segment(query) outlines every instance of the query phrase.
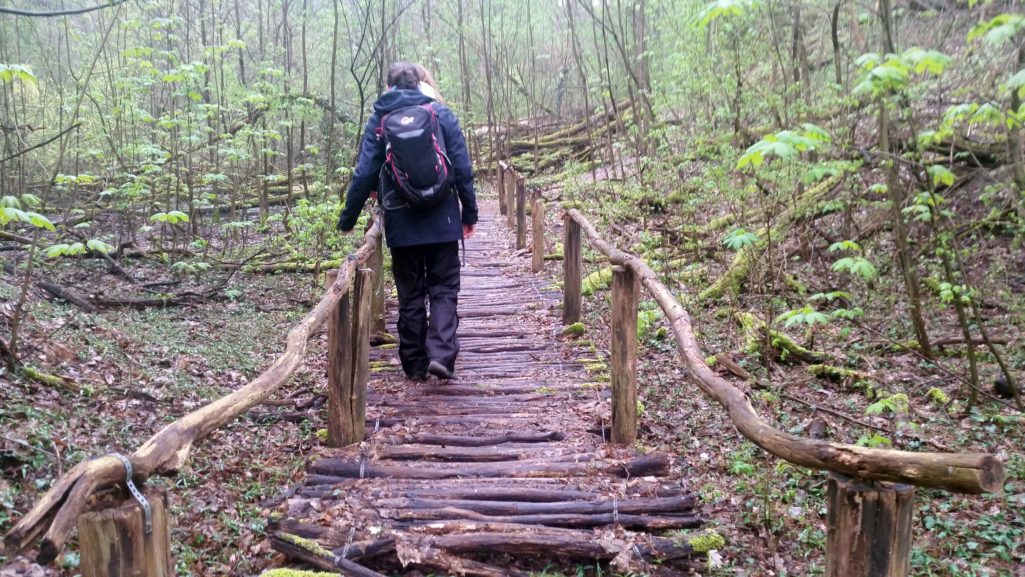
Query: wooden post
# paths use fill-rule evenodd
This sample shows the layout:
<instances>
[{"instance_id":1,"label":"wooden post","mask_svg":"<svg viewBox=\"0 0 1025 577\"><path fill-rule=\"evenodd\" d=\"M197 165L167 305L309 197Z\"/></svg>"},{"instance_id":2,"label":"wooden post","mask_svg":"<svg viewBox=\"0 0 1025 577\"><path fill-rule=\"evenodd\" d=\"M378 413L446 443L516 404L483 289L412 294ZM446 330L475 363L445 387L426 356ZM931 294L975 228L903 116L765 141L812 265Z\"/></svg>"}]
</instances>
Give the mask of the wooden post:
<instances>
[{"instance_id":1,"label":"wooden post","mask_svg":"<svg viewBox=\"0 0 1025 577\"><path fill-rule=\"evenodd\" d=\"M506 190L505 190L507 206L507 224L511 230L515 226L516 206L516 196L515 192L517 176L516 172L510 168L509 172L506 176Z\"/></svg>"},{"instance_id":2,"label":"wooden post","mask_svg":"<svg viewBox=\"0 0 1025 577\"><path fill-rule=\"evenodd\" d=\"M894 483L858 481L836 473L830 473L828 480L827 501L828 505L825 577L904 577L908 576L912 534L913 503L915 490L914 486Z\"/></svg>"},{"instance_id":3,"label":"wooden post","mask_svg":"<svg viewBox=\"0 0 1025 577\"><path fill-rule=\"evenodd\" d=\"M328 436L327 444L332 447L339 447L351 444L351 429L346 401L352 389L352 347L350 291L346 291L339 299L333 311L326 321L328 328L327 392L328 396L327 412ZM338 271L331 271L328 275L329 286L334 283Z\"/></svg>"},{"instance_id":4,"label":"wooden post","mask_svg":"<svg viewBox=\"0 0 1025 577\"><path fill-rule=\"evenodd\" d=\"M637 326L639 285L635 274L631 269L614 265L612 284L611 384L612 388L612 443L628 445L635 443L637 433Z\"/></svg>"},{"instance_id":5,"label":"wooden post","mask_svg":"<svg viewBox=\"0 0 1025 577\"><path fill-rule=\"evenodd\" d=\"M369 377L369 339L372 322L370 315L372 308L371 304L372 288L374 281L373 271L364 268L358 270L354 279L352 336L353 382L352 392L348 400L353 443L363 442L365 435L365 424L367 389Z\"/></svg>"},{"instance_id":6,"label":"wooden post","mask_svg":"<svg viewBox=\"0 0 1025 577\"><path fill-rule=\"evenodd\" d=\"M516 180L516 244L517 250L522 250L526 248L526 214L525 210L526 204L526 192L525 179L519 176Z\"/></svg>"},{"instance_id":7,"label":"wooden post","mask_svg":"<svg viewBox=\"0 0 1025 577\"><path fill-rule=\"evenodd\" d=\"M564 225L563 292L564 296L563 309L563 323L567 325L580 321L582 306L582 275L581 232L580 225L567 214L564 217Z\"/></svg>"},{"instance_id":8,"label":"wooden post","mask_svg":"<svg viewBox=\"0 0 1025 577\"><path fill-rule=\"evenodd\" d=\"M504 162L499 162L497 173L498 178L497 183L497 189L500 213L502 215L507 215L507 209L505 195L506 166Z\"/></svg>"},{"instance_id":9,"label":"wooden post","mask_svg":"<svg viewBox=\"0 0 1025 577\"><path fill-rule=\"evenodd\" d=\"M146 487L143 492L151 507L151 533L145 534L143 508L135 499L129 496L119 506L83 514L78 519L80 558L80 572L83 577L170 577L175 574L170 549L170 519L168 513L167 494L164 488Z\"/></svg>"},{"instance_id":10,"label":"wooden post","mask_svg":"<svg viewBox=\"0 0 1025 577\"><path fill-rule=\"evenodd\" d=\"M533 252L532 269L535 273L539 272L543 269L545 245L544 238L544 201L539 197L534 197L532 205L532 245Z\"/></svg>"},{"instance_id":11,"label":"wooden post","mask_svg":"<svg viewBox=\"0 0 1025 577\"><path fill-rule=\"evenodd\" d=\"M371 319L371 325L370 329L371 333L384 333L386 329L384 283L384 252L383 235L377 238L374 256L369 260L369 265L373 273L373 285Z\"/></svg>"}]
</instances>

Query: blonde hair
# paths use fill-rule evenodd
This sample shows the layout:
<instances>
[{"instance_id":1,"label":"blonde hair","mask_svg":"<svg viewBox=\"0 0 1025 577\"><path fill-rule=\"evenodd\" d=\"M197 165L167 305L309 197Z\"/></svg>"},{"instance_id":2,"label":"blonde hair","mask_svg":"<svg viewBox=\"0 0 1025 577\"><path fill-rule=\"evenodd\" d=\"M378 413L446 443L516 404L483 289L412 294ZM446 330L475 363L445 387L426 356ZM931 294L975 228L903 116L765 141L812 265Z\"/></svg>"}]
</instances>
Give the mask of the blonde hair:
<instances>
[{"instance_id":1,"label":"blonde hair","mask_svg":"<svg viewBox=\"0 0 1025 577\"><path fill-rule=\"evenodd\" d=\"M437 83L429 71L423 66L419 64L414 64L418 75L421 82L431 87L434 92L433 98L441 104L446 104L445 100L442 95Z\"/></svg>"}]
</instances>

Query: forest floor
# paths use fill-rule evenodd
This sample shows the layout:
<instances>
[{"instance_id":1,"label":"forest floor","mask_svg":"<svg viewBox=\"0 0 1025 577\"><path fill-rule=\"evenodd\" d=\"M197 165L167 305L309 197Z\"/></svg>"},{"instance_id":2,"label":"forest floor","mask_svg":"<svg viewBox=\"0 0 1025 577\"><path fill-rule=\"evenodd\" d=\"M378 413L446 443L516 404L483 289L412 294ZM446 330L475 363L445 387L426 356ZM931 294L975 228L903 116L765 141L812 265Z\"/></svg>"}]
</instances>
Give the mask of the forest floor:
<instances>
[{"instance_id":1,"label":"forest floor","mask_svg":"<svg viewBox=\"0 0 1025 577\"><path fill-rule=\"evenodd\" d=\"M284 335L319 295L310 274L270 275L238 272L224 289L233 296L177 308L88 312L32 296L24 340L27 362L45 371L70 377L88 390L77 395L6 374L0 375L0 532L5 532L61 473L83 458L113 451L130 452L164 424L251 379L284 348ZM744 384L760 413L792 433L805 434L814 417L826 421L831 439L854 443L874 429L890 437L896 449L992 452L1004 460L1009 474L1003 494L968 497L921 489L917 501L912 575L1025 576L1025 522L1019 512L1025 508L1025 433L1015 412L986 398L969 416L948 412L942 403L930 402L925 391L933 386L957 396L960 383L950 377L923 377L922 360L911 353L886 351L885 340L866 331L818 336L818 348L834 360L859 355L875 366L876 388L902 387L912 398L909 419L915 427L896 426L891 416L865 414L871 400L863 384L831 382L811 376L803 365L774 362L766 370L756 358L742 352L744 339L722 305L696 305L693 296L703 286L680 286L680 297L689 303L707 355L727 351L761 383ZM767 455L740 436L724 412L691 384L678 362L674 343L657 329L662 322L648 301L641 308L651 327L641 333L642 446L672 453L691 489L700 495L709 526L728 539L720 560L706 575L812 575L822 573L825 535L825 474L794 467ZM317 418L324 359L323 334L314 338L307 360L292 381L276 397L279 406L259 407L196 446L190 466L177 479L151 481L170 485L175 528L172 541L179 574L246 576L276 563L265 535L268 508L293 483L324 422ZM97 287L116 282L97 260L76 260L57 266L49 275L68 286ZM601 351L608 351L608 292L599 290L585 302L585 336ZM75 575L78 559L73 545L52 570L13 569L23 563L15 560L1 575ZM12 307L18 295L17 278L0 278L1 306ZM944 349L942 360L960 372L959 348ZM549 212L550 247L559 243L558 216ZM542 274L558 282L562 263L550 260ZM160 277L144 262L133 265L133 275ZM719 255L709 261L705 283L727 257ZM596 575L604 569L579 564L570 573ZM701 218L711 220L719 213L708 209ZM545 189L548 198L562 193Z\"/></svg>"},{"instance_id":2,"label":"forest floor","mask_svg":"<svg viewBox=\"0 0 1025 577\"><path fill-rule=\"evenodd\" d=\"M71 306L32 297L25 341L27 362L49 373L70 377L87 392L77 395L8 374L0 375L0 473L0 532L5 532L63 472L82 459L115 451L130 453L166 423L241 386L269 365L284 348L284 335L303 316L322 290L311 285L313 275L274 275L237 273L226 290L238 292L232 298L179 307L85 313ZM272 555L264 536L267 503L291 483L323 423L304 418L291 421L262 416L272 407L260 407L216 432L195 447L189 466L175 479L151 479L152 484L169 485L175 526L172 537L178 575L255 575ZM277 396L284 405L309 406L320 396L313 386L323 381L323 334L311 341L311 352L291 382ZM63 267L57 276L67 287L94 284L105 275L99 261L82 261ZM56 563L58 575L75 575L78 558L73 545ZM9 278L0 282L4 303L14 303L16 291Z\"/></svg>"}]
</instances>

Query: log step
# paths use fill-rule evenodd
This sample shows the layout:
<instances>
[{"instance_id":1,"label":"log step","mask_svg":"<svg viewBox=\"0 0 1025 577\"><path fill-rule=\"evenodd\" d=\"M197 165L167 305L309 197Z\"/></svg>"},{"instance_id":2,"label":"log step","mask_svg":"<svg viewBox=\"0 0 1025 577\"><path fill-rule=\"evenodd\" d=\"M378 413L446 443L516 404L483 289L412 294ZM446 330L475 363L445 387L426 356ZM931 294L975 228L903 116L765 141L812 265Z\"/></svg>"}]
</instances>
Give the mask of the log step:
<instances>
[{"instance_id":1,"label":"log step","mask_svg":"<svg viewBox=\"0 0 1025 577\"><path fill-rule=\"evenodd\" d=\"M475 464L419 466L373 463L363 460L357 461L329 458L317 460L310 467L310 480L317 479L317 484L333 483L340 478L396 478L419 479L443 479L455 477L503 477L507 476L538 477L596 476L603 475L629 477L667 474L669 467L669 459L666 455L654 454L623 463L604 461L567 461L563 462L529 461L502 463Z\"/></svg>"}]
</instances>

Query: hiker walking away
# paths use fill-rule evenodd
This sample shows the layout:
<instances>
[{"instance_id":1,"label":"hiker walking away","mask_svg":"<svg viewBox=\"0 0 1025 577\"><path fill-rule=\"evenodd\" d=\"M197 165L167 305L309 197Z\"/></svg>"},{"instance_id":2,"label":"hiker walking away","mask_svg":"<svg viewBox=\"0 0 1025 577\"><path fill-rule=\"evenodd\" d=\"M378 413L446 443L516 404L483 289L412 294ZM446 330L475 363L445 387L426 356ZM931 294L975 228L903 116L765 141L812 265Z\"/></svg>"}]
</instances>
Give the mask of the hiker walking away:
<instances>
[{"instance_id":1,"label":"hiker walking away","mask_svg":"<svg viewBox=\"0 0 1025 577\"><path fill-rule=\"evenodd\" d=\"M415 64L397 61L389 67L387 78L388 90L378 98L365 130L358 161L338 224L339 230L350 234L371 191L376 188L384 211L385 236L392 255L392 268L399 299L399 355L404 372L411 380L424 380L429 373L443 379L452 379L459 348L456 332L458 325L457 307L460 278L459 241L472 236L478 215L473 183L473 174L466 145L456 117L450 110L420 90L421 79ZM428 319L426 301L430 303L430 314Z\"/></svg>"}]
</instances>

